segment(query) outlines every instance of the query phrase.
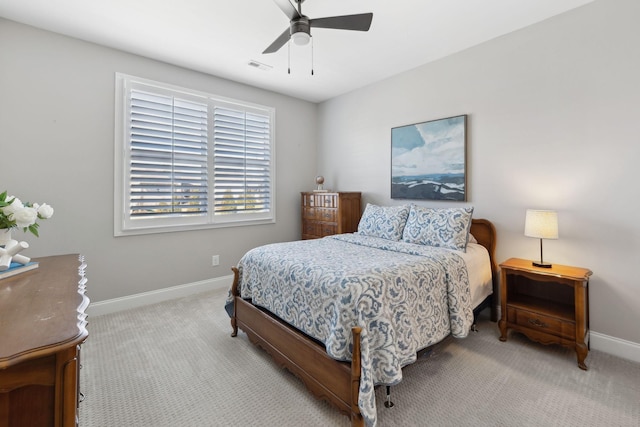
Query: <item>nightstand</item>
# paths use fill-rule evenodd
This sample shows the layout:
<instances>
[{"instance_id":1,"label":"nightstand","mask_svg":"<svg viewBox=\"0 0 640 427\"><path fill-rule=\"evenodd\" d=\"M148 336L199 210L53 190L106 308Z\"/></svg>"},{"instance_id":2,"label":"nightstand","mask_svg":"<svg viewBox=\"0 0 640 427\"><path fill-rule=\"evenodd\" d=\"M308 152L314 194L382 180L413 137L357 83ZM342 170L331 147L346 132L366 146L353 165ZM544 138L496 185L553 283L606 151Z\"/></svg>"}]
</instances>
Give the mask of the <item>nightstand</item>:
<instances>
[{"instance_id":1,"label":"nightstand","mask_svg":"<svg viewBox=\"0 0 640 427\"><path fill-rule=\"evenodd\" d=\"M592 272L588 269L555 264L550 268L533 267L531 260L512 258L501 264L501 319L499 323L501 341L506 341L508 328L522 333L530 339L543 344L558 344L576 350L578 365L581 369L588 370L585 361L589 348L589 320L588 283Z\"/></svg>"}]
</instances>

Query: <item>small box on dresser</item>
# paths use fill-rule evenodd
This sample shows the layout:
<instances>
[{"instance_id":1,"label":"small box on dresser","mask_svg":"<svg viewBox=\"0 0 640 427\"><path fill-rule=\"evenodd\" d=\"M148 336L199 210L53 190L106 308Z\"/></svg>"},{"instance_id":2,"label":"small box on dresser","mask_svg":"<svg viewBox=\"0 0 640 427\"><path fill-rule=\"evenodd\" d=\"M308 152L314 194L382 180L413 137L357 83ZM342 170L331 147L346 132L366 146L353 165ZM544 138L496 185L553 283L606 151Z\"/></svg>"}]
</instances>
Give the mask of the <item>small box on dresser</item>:
<instances>
[{"instance_id":1,"label":"small box on dresser","mask_svg":"<svg viewBox=\"0 0 640 427\"><path fill-rule=\"evenodd\" d=\"M335 234L349 233L357 231L357 229L361 214L361 192L301 192L301 199L302 229L302 239L313 239Z\"/></svg>"},{"instance_id":2,"label":"small box on dresser","mask_svg":"<svg viewBox=\"0 0 640 427\"><path fill-rule=\"evenodd\" d=\"M507 341L508 329L513 329L526 335L529 339L545 344L559 344L568 348L575 350L579 367L587 371L586 359L589 349L589 307L588 288L591 271L583 268L554 264L550 269L533 266L530 260L511 258L501 264L501 319L499 323L501 341Z\"/></svg>"}]
</instances>

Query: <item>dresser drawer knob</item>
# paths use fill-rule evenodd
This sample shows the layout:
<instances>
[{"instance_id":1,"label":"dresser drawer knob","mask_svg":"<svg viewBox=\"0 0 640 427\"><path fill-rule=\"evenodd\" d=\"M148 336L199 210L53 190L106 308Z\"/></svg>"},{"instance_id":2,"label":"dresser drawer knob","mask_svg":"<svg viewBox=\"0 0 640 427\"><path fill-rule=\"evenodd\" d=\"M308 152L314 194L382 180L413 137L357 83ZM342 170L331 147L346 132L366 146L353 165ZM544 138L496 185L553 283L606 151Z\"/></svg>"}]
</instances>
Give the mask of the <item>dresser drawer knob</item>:
<instances>
[{"instance_id":1,"label":"dresser drawer knob","mask_svg":"<svg viewBox=\"0 0 640 427\"><path fill-rule=\"evenodd\" d=\"M545 323L541 321L538 319L528 319L528 322L533 325L539 327L544 328L548 328L549 326Z\"/></svg>"}]
</instances>

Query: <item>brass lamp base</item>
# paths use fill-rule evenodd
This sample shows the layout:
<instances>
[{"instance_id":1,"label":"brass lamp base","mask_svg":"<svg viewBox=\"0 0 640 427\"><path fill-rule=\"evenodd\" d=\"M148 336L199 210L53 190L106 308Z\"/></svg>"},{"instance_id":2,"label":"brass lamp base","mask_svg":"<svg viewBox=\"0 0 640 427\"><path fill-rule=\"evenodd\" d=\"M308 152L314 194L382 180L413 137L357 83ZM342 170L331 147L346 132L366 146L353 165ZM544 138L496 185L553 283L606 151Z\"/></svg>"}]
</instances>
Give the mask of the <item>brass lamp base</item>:
<instances>
[{"instance_id":1,"label":"brass lamp base","mask_svg":"<svg viewBox=\"0 0 640 427\"><path fill-rule=\"evenodd\" d=\"M532 264L534 266L544 268L551 268L552 266L552 264L551 263L543 262L539 262L533 261Z\"/></svg>"}]
</instances>

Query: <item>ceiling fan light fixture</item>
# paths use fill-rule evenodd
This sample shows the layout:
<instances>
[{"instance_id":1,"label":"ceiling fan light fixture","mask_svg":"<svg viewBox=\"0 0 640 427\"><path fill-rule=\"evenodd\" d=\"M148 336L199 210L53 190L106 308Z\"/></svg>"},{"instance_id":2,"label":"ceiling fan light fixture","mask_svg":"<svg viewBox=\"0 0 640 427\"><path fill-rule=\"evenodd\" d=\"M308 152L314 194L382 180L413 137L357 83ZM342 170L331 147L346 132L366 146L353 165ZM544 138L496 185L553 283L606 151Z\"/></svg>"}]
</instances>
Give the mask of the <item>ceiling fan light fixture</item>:
<instances>
[{"instance_id":1,"label":"ceiling fan light fixture","mask_svg":"<svg viewBox=\"0 0 640 427\"><path fill-rule=\"evenodd\" d=\"M310 40L310 35L307 33L303 31L298 31L300 32L292 33L291 37L293 41L296 45L303 46L308 44Z\"/></svg>"}]
</instances>

